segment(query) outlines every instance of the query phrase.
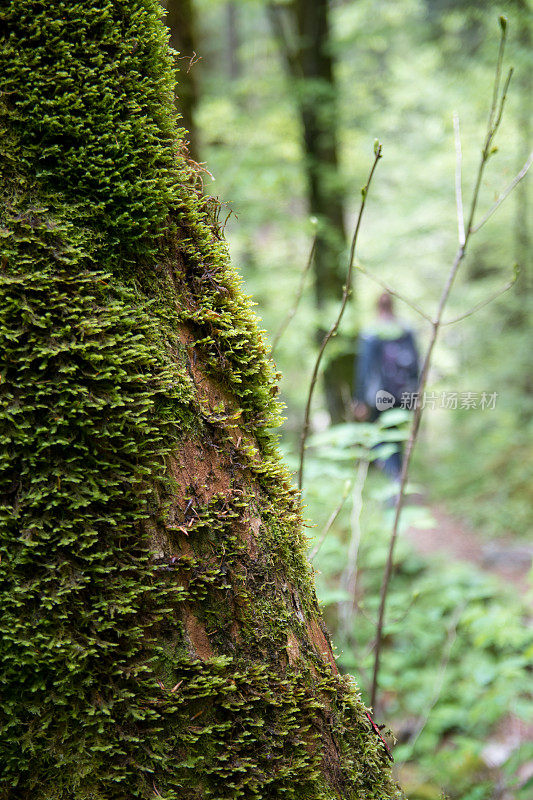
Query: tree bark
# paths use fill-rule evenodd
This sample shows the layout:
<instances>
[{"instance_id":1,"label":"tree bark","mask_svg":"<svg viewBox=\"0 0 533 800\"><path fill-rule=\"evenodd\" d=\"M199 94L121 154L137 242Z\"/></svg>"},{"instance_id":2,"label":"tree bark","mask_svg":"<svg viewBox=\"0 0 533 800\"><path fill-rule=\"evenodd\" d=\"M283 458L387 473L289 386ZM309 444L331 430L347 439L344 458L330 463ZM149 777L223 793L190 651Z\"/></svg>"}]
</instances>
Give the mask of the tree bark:
<instances>
[{"instance_id":1,"label":"tree bark","mask_svg":"<svg viewBox=\"0 0 533 800\"><path fill-rule=\"evenodd\" d=\"M319 800L399 797L383 747L354 688L339 674L317 603L301 525L299 499L279 458L271 427L279 422L273 373L249 305L230 266L217 222L217 204L198 193L197 176L177 145L171 60L156 0L116 3L15 0L2 12L0 64L2 162L0 240L1 427L0 432L0 627L2 683L0 797L4 800L115 800L162 797L166 800L265 798ZM46 54L60 45L61 57L50 61Z\"/></svg>"}]
</instances>

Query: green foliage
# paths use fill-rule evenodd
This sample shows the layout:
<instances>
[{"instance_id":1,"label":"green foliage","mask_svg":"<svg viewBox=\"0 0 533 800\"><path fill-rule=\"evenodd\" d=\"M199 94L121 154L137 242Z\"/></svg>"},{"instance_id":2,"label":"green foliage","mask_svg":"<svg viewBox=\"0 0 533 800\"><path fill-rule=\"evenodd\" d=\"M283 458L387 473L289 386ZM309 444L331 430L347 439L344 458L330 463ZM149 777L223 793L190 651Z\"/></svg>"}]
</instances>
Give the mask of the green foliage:
<instances>
[{"instance_id":1,"label":"green foliage","mask_svg":"<svg viewBox=\"0 0 533 800\"><path fill-rule=\"evenodd\" d=\"M411 415L408 410L397 408L385 412L379 416L375 423L346 423L333 426L322 432L314 435L310 438L309 443L313 457L311 469L315 476L326 469L337 477L350 478L353 474L354 461L358 459L371 463L377 460L386 458L397 449L393 444L408 440Z\"/></svg>"},{"instance_id":2,"label":"green foliage","mask_svg":"<svg viewBox=\"0 0 533 800\"><path fill-rule=\"evenodd\" d=\"M402 534L399 540L394 577L389 598L382 663L383 716L400 740L393 750L407 794L412 798L437 797L442 790L451 798L477 797L487 800L493 795L494 779L481 757L491 730L510 713L527 722L532 713L529 670L533 645L533 633L527 623L528 607L518 595L473 565L420 557ZM393 510L382 503L388 491L382 476L371 472L365 487L357 565L356 606L348 624L342 621L342 605L351 599L339 587L339 579L346 567L353 512L348 501L313 562L318 569L317 591L338 650L341 669L359 674L363 693L370 688L376 620ZM324 448L310 453L306 498L311 516L321 524L330 508L334 486L340 499L343 481L354 476L354 461L357 457L350 439L350 426L336 426L326 434L340 446L341 456ZM409 527L434 526L425 507L409 506L404 510L401 534ZM528 762L527 746L512 754L503 769L508 781L515 781L518 765ZM322 476L326 462L331 461L326 487ZM353 452L351 463L345 456L347 449Z\"/></svg>"},{"instance_id":3,"label":"green foliage","mask_svg":"<svg viewBox=\"0 0 533 800\"><path fill-rule=\"evenodd\" d=\"M527 539L533 523L533 460L530 443L533 436L533 425L527 418L520 422L522 409L509 407L491 413L489 418L481 416L472 419L472 412L459 413L452 422L450 438L439 440L436 429L434 449L419 456L420 468L431 469L431 491L434 498L454 505L457 514L468 521L488 537L514 536ZM505 395L500 401L507 406Z\"/></svg>"}]
</instances>

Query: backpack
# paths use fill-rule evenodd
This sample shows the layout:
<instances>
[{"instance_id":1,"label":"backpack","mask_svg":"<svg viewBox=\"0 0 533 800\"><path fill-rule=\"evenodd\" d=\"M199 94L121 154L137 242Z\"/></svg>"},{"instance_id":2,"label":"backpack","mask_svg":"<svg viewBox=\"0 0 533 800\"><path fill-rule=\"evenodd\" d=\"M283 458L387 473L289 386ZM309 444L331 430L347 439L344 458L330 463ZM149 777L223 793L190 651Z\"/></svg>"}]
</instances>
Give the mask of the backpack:
<instances>
[{"instance_id":1,"label":"backpack","mask_svg":"<svg viewBox=\"0 0 533 800\"><path fill-rule=\"evenodd\" d=\"M407 331L399 337L394 339L385 339L381 341L379 370L381 383L381 388L393 395L397 403L400 402L402 394L416 392L418 387L418 356L412 333Z\"/></svg>"}]
</instances>

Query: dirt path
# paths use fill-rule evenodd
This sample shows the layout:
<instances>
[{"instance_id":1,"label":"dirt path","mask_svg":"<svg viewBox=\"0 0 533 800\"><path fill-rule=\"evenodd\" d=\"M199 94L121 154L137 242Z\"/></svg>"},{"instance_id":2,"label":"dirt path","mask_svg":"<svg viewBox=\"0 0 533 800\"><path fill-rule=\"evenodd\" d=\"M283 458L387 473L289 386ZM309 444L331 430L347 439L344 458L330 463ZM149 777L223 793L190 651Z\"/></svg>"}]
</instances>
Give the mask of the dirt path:
<instances>
[{"instance_id":1,"label":"dirt path","mask_svg":"<svg viewBox=\"0 0 533 800\"><path fill-rule=\"evenodd\" d=\"M461 520L452 516L439 506L431 505L430 510L436 524L433 528L425 529L408 528L407 537L422 555L442 555L457 561L467 561L475 564L478 568L499 576L505 582L514 586L525 597L528 593L533 608L533 596L529 574L531 569L533 556L533 544L518 542L510 538L503 538L486 540Z\"/></svg>"}]
</instances>

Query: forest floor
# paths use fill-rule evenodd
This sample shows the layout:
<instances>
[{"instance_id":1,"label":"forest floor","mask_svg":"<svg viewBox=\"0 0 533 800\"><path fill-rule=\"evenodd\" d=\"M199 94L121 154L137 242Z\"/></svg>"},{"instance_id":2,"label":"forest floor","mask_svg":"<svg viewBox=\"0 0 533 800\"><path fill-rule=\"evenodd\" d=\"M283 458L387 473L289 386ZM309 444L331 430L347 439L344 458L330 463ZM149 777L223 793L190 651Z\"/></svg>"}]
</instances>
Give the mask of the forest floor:
<instances>
[{"instance_id":1,"label":"forest floor","mask_svg":"<svg viewBox=\"0 0 533 800\"><path fill-rule=\"evenodd\" d=\"M429 506L435 525L424 530L412 527L407 530L407 538L421 555L441 557L450 560L472 563L479 569L499 577L502 582L521 595L523 600L531 609L531 614L524 620L524 624L533 624L533 593L531 583L533 544L517 542L513 537L486 538L459 518L451 514L440 505L431 504L420 497L421 503ZM533 741L533 723L527 723L510 713L502 719L491 733L483 752L483 759L489 768L497 770L524 742ZM521 765L517 776L520 784L527 782L533 775L533 760ZM502 800L514 800L514 795L507 790L503 782L496 797Z\"/></svg>"},{"instance_id":2,"label":"forest floor","mask_svg":"<svg viewBox=\"0 0 533 800\"><path fill-rule=\"evenodd\" d=\"M453 560L473 563L481 570L497 575L504 583L511 584L526 599L529 592L529 601L533 608L533 594L529 574L532 566L533 552L533 544L517 542L515 537L487 538L477 532L461 519L452 515L441 506L430 504L431 514L435 521L435 526L427 529L408 528L407 537L421 555L440 555Z\"/></svg>"}]
</instances>

